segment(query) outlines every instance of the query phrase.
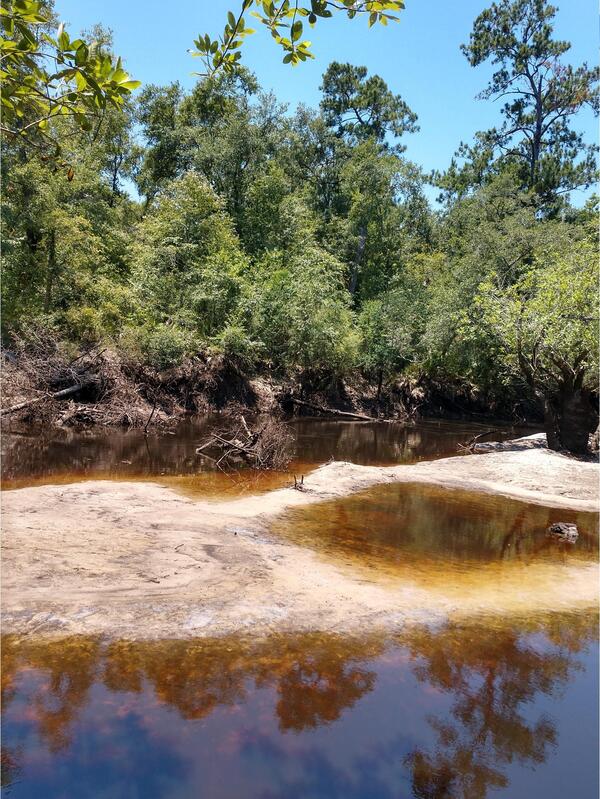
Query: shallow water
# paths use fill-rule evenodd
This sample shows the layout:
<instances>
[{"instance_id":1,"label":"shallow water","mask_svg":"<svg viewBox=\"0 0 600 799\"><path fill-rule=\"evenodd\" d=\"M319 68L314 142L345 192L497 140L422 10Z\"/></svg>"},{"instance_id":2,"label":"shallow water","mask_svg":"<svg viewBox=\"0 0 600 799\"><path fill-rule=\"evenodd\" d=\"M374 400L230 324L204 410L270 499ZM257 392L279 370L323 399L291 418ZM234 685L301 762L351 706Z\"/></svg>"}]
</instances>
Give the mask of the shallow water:
<instances>
[{"instance_id":1,"label":"shallow water","mask_svg":"<svg viewBox=\"0 0 600 799\"><path fill-rule=\"evenodd\" d=\"M181 424L172 434L144 436L142 431L107 430L86 432L35 430L25 435L7 430L2 435L2 487L8 489L34 485L69 483L90 479L143 480L157 481L193 495L235 495L264 492L290 483L293 474L300 475L331 459L371 465L388 465L456 455L458 444L495 426L430 420L411 425L329 421L324 419L298 419L289 423L296 440L293 460L285 471L258 474L249 470L227 474L216 470L209 459L196 454L196 447L205 440L212 427L225 426L227 422L217 416L202 421ZM530 428L505 427L494 438L503 439L535 432Z\"/></svg>"},{"instance_id":2,"label":"shallow water","mask_svg":"<svg viewBox=\"0 0 600 799\"><path fill-rule=\"evenodd\" d=\"M598 794L598 612L593 572L598 556L597 515L554 510L492 496L419 485L390 484L338 500L302 507L275 521L270 534L287 537L382 586L414 583L427 600L429 626L412 624L393 637L365 629L361 637L335 635L335 631L255 639L233 636L211 639L132 642L79 637L53 641L4 635L2 643L2 779L6 795L20 799L139 799L391 799L596 798ZM7 487L90 479L153 479L196 494L256 492L272 488L289 475L267 475L262 483L214 472L193 451L207 431L189 425L172 436L145 439L140 433L74 434L36 438L4 437L3 477ZM297 453L289 471L307 471L330 457L362 463L388 464L456 454L456 445L486 428L429 421L412 427L303 420L297 423ZM581 533L575 545L560 544L546 536L547 525L558 520L576 522ZM447 622L431 623L441 596L468 612Z\"/></svg>"},{"instance_id":3,"label":"shallow water","mask_svg":"<svg viewBox=\"0 0 600 799\"><path fill-rule=\"evenodd\" d=\"M436 629L414 628L394 638L344 638L335 635L275 636L266 640L222 639L149 643L109 642L83 638L49 642L5 638L3 642L3 781L7 795L19 799L77 797L211 799L284 797L288 799L389 799L393 797L482 799L489 796L595 799L598 789L597 710L598 706L597 615L564 614L499 622L491 619L476 625L445 624Z\"/></svg>"},{"instance_id":4,"label":"shallow water","mask_svg":"<svg viewBox=\"0 0 600 799\"><path fill-rule=\"evenodd\" d=\"M392 483L377 486L339 499L309 505L291 510L271 525L273 531L336 558L347 556L354 562L382 568L389 566L401 573L407 570L412 574L421 567L429 577L436 568L446 578L455 570L476 569L495 563L532 565L539 562L566 563L579 560L596 561L598 556L598 514L545 507L489 494L410 483ZM559 521L576 524L579 532L578 540L572 544L558 541L547 534L548 526Z\"/></svg>"},{"instance_id":5,"label":"shallow water","mask_svg":"<svg viewBox=\"0 0 600 799\"><path fill-rule=\"evenodd\" d=\"M269 530L275 535L314 550L320 556L362 583L372 583L394 591L397 617L434 619L437 615L470 618L481 615L574 610L585 612L598 609L598 514L543 507L488 494L425 485L389 483L342 498L296 508L273 520ZM576 524L580 535L575 543L560 542L547 534L548 526L559 521Z\"/></svg>"}]
</instances>

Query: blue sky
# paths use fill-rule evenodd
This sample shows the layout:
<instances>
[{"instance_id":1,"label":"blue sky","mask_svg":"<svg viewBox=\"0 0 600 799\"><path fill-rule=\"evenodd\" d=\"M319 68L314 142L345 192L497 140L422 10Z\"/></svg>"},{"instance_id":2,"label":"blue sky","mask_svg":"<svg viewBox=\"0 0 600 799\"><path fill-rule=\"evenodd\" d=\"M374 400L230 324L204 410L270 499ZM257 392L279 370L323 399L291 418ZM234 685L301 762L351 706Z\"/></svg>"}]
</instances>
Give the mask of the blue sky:
<instances>
[{"instance_id":1,"label":"blue sky","mask_svg":"<svg viewBox=\"0 0 600 799\"><path fill-rule=\"evenodd\" d=\"M282 54L263 29L246 40L242 62L255 72L263 88L273 90L279 100L293 108L300 102L314 106L318 105L320 78L330 60L346 61L367 66L370 72L380 74L395 93L399 93L419 116L420 132L404 138L408 157L427 170L445 168L461 140L470 141L475 132L499 122L499 106L489 101L476 101L475 96L486 84L491 70L487 65L472 69L458 47L467 40L475 17L489 4L486 0L408 0L399 24L368 29L365 19L349 20L343 16L321 22L309 33L316 59L294 68L281 63ZM190 88L196 79L191 73L200 68L200 62L187 53L198 33L220 34L228 8L237 9L238 0L174 0L170 5L161 0L56 0L56 11L73 34L99 21L114 31L115 51L123 57L131 74L144 83L167 84L176 80ZM568 58L575 65L586 59L590 65L597 62L598 36L597 2L593 0L554 0L559 7L554 34L573 43ZM576 126L585 132L588 141L597 141L597 123L590 112L582 112Z\"/></svg>"}]
</instances>

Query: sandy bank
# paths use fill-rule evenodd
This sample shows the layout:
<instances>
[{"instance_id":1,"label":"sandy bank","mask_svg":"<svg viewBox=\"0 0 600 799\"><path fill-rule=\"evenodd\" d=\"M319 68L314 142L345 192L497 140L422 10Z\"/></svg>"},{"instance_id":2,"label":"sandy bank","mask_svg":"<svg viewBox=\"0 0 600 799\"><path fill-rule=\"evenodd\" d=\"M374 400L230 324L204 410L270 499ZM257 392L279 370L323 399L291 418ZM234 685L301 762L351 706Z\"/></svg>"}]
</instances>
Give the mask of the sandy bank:
<instances>
[{"instance_id":1,"label":"sandy bank","mask_svg":"<svg viewBox=\"0 0 600 799\"><path fill-rule=\"evenodd\" d=\"M267 520L291 507L349 494L380 482L419 482L491 492L540 504L588 511L598 509L598 465L569 459L534 444L520 443L511 450L388 468L366 467L334 462L318 469L305 480L306 492L284 489L262 496L229 502L196 502L155 484L94 482L20 489L3 494L3 607L5 632L38 633L99 633L132 638L179 637L222 634L243 630L355 630L370 625L401 625L409 620L479 613L503 613L592 607L597 601L597 564L590 563L572 565L540 563L525 572L518 566L492 575L483 571L447 586L428 587L416 581L383 582L370 574L322 559L317 553L270 535Z\"/></svg>"}]
</instances>

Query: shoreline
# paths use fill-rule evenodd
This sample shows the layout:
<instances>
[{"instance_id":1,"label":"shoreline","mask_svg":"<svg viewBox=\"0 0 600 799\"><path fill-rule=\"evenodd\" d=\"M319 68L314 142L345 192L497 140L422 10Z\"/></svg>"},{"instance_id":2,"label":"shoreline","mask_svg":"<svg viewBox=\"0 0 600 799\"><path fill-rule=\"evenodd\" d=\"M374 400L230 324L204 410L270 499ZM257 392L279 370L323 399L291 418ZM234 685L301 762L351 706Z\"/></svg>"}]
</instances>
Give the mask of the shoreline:
<instances>
[{"instance_id":1,"label":"shoreline","mask_svg":"<svg viewBox=\"0 0 600 799\"><path fill-rule=\"evenodd\" d=\"M570 564L536 563L524 569L517 565L498 573L484 566L460 581L428 585L417 579L388 580L346 563L324 558L316 551L272 535L267 522L291 508L341 497L384 483L416 483L497 495L550 507L598 512L598 463L579 461L548 451L536 436L518 440L478 454L390 467L366 467L337 461L320 467L305 478L305 492L286 488L247 498L225 501L192 500L157 484L98 481L17 489L3 493L3 633L54 635L88 634L140 639L205 637L235 633L330 631L349 632L377 627L396 629L412 622L470 616L483 613L502 614L597 607L598 563L588 562Z\"/></svg>"}]
</instances>

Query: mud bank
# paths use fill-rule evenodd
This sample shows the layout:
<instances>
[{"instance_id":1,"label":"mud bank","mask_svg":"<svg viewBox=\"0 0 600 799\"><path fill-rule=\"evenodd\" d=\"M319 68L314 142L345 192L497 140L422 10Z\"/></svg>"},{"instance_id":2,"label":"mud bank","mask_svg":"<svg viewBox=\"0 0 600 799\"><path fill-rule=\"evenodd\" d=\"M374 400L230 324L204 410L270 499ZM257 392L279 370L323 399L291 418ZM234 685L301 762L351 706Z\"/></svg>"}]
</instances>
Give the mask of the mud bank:
<instances>
[{"instance_id":1,"label":"mud bank","mask_svg":"<svg viewBox=\"0 0 600 799\"><path fill-rule=\"evenodd\" d=\"M429 483L450 488L492 493L553 507L587 511L598 510L598 465L574 460L546 450L538 437L516 441L511 449L394 467L366 467L334 462L319 468L305 479L305 491L283 489L261 496L227 502L194 501L155 484L90 482L65 486L42 486L3 493L2 600L5 632L63 635L81 633L130 638L191 637L247 632L330 630L350 632L375 626L398 627L408 622L493 613L501 614L592 607L597 603L597 563L539 563L528 569L518 564L493 574L485 569L445 585L428 585L421 580L383 578L365 570L322 558L319 553L269 533L268 521L289 508L339 497L385 482Z\"/></svg>"}]
</instances>

